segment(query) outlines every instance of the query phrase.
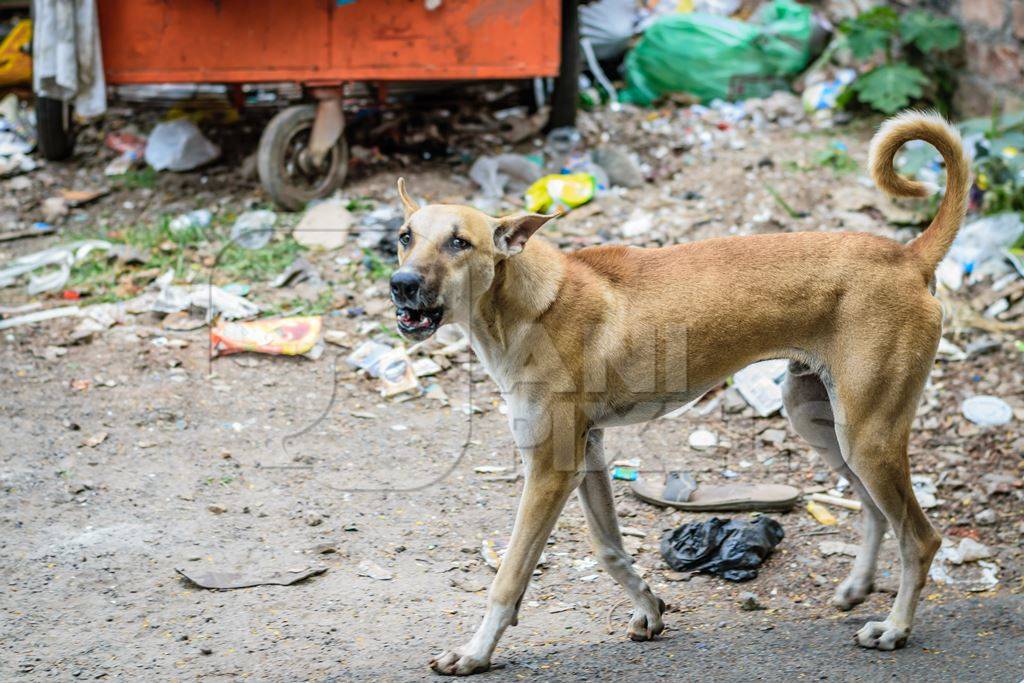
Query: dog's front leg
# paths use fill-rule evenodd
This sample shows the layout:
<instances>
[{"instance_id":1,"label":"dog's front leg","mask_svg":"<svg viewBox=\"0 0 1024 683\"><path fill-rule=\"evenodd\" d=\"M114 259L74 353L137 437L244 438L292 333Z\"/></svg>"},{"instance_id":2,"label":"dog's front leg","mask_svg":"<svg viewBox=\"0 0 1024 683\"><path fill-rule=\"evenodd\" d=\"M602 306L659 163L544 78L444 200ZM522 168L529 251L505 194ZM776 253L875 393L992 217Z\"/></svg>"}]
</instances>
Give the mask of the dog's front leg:
<instances>
[{"instance_id":1,"label":"dog's front leg","mask_svg":"<svg viewBox=\"0 0 1024 683\"><path fill-rule=\"evenodd\" d=\"M488 597L488 605L482 622L470 641L462 646L445 652L430 661L430 666L439 673L453 675L466 675L488 670L494 650L505 629L516 622L519 605L548 538L568 497L580 482L584 435L567 431L572 428L567 426L562 434L553 434L546 444L536 449L521 448L526 462L526 479L508 550L502 560Z\"/></svg>"},{"instance_id":2,"label":"dog's front leg","mask_svg":"<svg viewBox=\"0 0 1024 683\"><path fill-rule=\"evenodd\" d=\"M647 584L633 568L633 559L624 548L614 505L613 492L603 452L603 430L592 430L588 436L585 461L586 471L578 493L588 524L595 553L612 578L624 588L633 603L634 609L629 625L628 634L631 639L637 641L651 640L663 631L662 615L666 608L664 601L654 595Z\"/></svg>"}]
</instances>

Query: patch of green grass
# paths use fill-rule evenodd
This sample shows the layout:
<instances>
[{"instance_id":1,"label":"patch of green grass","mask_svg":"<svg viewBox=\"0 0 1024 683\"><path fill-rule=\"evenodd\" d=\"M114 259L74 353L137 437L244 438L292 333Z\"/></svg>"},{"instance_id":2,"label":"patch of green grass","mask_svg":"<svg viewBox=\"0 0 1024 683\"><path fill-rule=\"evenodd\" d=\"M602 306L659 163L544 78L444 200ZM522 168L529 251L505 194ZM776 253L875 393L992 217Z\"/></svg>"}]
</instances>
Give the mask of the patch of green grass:
<instances>
[{"instance_id":1,"label":"patch of green grass","mask_svg":"<svg viewBox=\"0 0 1024 683\"><path fill-rule=\"evenodd\" d=\"M298 297L290 299L268 306L263 307L261 317L267 318L272 317L278 317L284 315L319 316L326 315L336 308L334 302L333 295L330 288L326 288L319 295L317 299L312 301Z\"/></svg>"},{"instance_id":2,"label":"patch of green grass","mask_svg":"<svg viewBox=\"0 0 1024 683\"><path fill-rule=\"evenodd\" d=\"M130 170L126 173L112 177L113 182L118 183L123 189L150 189L155 187L157 179L157 171L147 165L144 168L136 170Z\"/></svg>"},{"instance_id":3,"label":"patch of green grass","mask_svg":"<svg viewBox=\"0 0 1024 683\"><path fill-rule=\"evenodd\" d=\"M125 244L142 253L147 261L143 264L127 265L119 264L104 250L94 250L87 258L73 266L67 287L86 293L85 303L115 301L119 298L115 291L120 277L141 270L175 270L175 280L205 279L211 275L210 260L218 259L212 270L213 281L218 284L234 281L259 282L268 280L288 266L300 254L307 250L288 236L279 235L261 249L249 250L230 244L230 216L216 218L206 227L195 226L175 231L170 230L171 216L164 216L156 221L128 226L118 230L101 230L83 237L101 239L117 244Z\"/></svg>"},{"instance_id":4,"label":"patch of green grass","mask_svg":"<svg viewBox=\"0 0 1024 683\"><path fill-rule=\"evenodd\" d=\"M840 175L855 172L858 168L858 164L850 155L847 147L844 142L834 141L829 144L827 148L818 152L815 156L813 162L819 167L828 168Z\"/></svg>"},{"instance_id":5,"label":"patch of green grass","mask_svg":"<svg viewBox=\"0 0 1024 683\"><path fill-rule=\"evenodd\" d=\"M363 248L364 262L367 267L369 276L371 280L389 280L394 271L393 268L382 260L376 252L368 248Z\"/></svg>"},{"instance_id":6,"label":"patch of green grass","mask_svg":"<svg viewBox=\"0 0 1024 683\"><path fill-rule=\"evenodd\" d=\"M361 197L354 198L348 201L345 208L349 211L364 211L372 209L375 205L371 198L367 196L359 196Z\"/></svg>"},{"instance_id":7,"label":"patch of green grass","mask_svg":"<svg viewBox=\"0 0 1024 683\"><path fill-rule=\"evenodd\" d=\"M219 275L231 279L242 279L251 281L268 279L284 270L302 253L307 249L288 236L273 240L261 249L248 250L235 246L230 246L221 253L215 268L215 279Z\"/></svg>"}]
</instances>

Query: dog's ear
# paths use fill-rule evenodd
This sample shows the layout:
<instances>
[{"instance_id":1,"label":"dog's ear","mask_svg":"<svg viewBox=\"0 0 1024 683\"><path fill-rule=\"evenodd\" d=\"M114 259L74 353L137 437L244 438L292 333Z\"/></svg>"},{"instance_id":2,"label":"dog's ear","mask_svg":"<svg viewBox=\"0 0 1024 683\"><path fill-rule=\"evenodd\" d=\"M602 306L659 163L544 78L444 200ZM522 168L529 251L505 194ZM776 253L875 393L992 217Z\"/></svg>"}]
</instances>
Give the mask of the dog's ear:
<instances>
[{"instance_id":1,"label":"dog's ear","mask_svg":"<svg viewBox=\"0 0 1024 683\"><path fill-rule=\"evenodd\" d=\"M497 224L494 231L494 243L498 252L507 256L511 256L520 253L523 249L528 239L542 226L553 218L559 216L561 212L557 212L549 215L532 213L505 217L497 220Z\"/></svg>"},{"instance_id":2,"label":"dog's ear","mask_svg":"<svg viewBox=\"0 0 1024 683\"><path fill-rule=\"evenodd\" d=\"M419 205L410 198L406 191L406 186L404 177L400 177L397 182L398 193L403 203L406 218L419 209Z\"/></svg>"}]
</instances>

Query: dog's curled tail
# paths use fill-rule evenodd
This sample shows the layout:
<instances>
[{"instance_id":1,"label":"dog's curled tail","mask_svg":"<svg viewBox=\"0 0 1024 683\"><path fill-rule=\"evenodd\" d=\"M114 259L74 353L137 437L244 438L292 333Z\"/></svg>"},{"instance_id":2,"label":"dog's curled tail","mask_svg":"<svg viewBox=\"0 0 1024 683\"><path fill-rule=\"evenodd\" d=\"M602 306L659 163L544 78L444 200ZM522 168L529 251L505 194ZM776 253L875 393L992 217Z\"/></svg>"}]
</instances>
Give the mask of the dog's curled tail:
<instances>
[{"instance_id":1,"label":"dog's curled tail","mask_svg":"<svg viewBox=\"0 0 1024 683\"><path fill-rule=\"evenodd\" d=\"M960 135L942 116L933 112L906 111L891 118L882 125L871 141L869 156L869 164L872 177L878 187L889 195L901 197L925 197L934 190L924 183L910 180L898 174L894 168L894 156L903 145L912 140L923 140L936 148L944 160L947 179L945 193L937 213L925 231L908 245L908 249L921 259L928 272L932 272L948 251L958 231L966 213L970 183L969 163L964 154Z\"/></svg>"}]
</instances>

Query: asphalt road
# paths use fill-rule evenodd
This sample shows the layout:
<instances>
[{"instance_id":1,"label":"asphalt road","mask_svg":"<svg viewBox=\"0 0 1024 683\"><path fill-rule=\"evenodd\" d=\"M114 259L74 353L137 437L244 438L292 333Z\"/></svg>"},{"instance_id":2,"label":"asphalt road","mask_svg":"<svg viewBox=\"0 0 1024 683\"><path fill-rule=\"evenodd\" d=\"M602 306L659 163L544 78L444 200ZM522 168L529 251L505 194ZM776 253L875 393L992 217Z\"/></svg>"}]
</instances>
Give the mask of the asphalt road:
<instances>
[{"instance_id":1,"label":"asphalt road","mask_svg":"<svg viewBox=\"0 0 1024 683\"><path fill-rule=\"evenodd\" d=\"M779 621L769 630L762 630L772 619L756 612L738 621L733 613L727 626L699 632L676 631L653 643L612 642L580 646L564 644L552 648L521 652L498 653L494 663L505 666L476 678L482 682L530 679L565 681L694 681L709 682L825 680L836 681L910 681L917 682L982 681L989 683L1019 683L1024 680L1024 595L962 600L941 605L922 604L908 648L885 653L855 647L851 634L867 619L885 616L855 612L836 620Z\"/></svg>"}]
</instances>

